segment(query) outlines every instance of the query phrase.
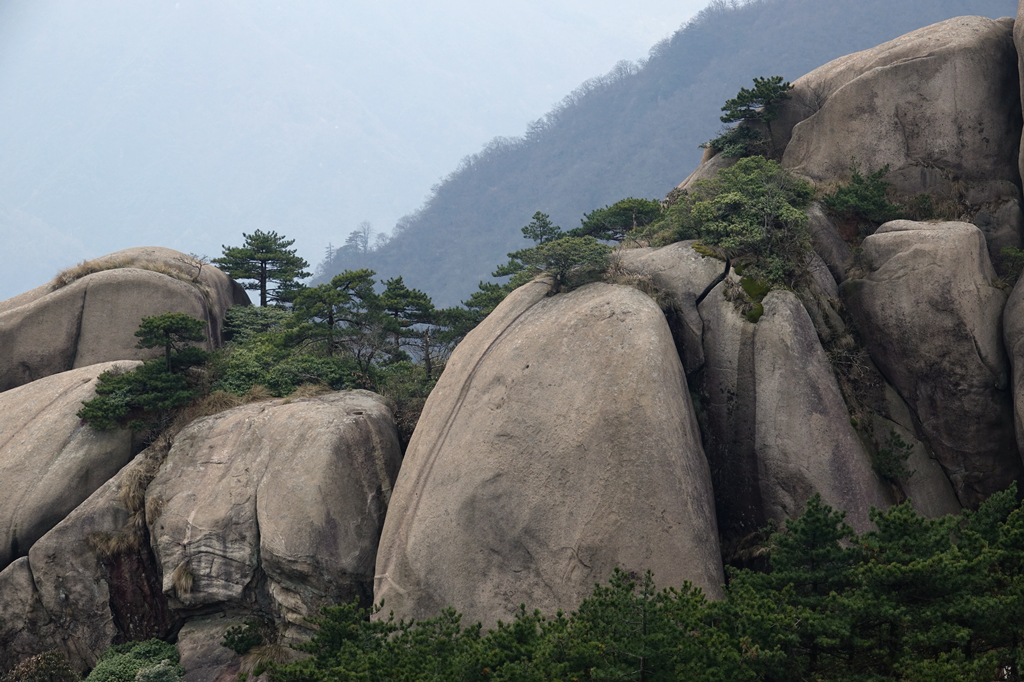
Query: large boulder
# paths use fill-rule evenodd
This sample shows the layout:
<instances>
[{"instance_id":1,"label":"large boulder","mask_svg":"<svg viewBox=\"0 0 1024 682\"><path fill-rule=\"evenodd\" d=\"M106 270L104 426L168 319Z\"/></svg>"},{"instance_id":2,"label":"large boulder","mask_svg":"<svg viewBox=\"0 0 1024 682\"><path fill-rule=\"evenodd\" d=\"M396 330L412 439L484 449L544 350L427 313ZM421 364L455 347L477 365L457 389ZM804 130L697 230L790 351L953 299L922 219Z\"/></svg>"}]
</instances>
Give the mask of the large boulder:
<instances>
[{"instance_id":1,"label":"large boulder","mask_svg":"<svg viewBox=\"0 0 1024 682\"><path fill-rule=\"evenodd\" d=\"M428 617L449 604L463 613L466 623L510 621L522 602L548 613L573 608L617 567L639 572L650 568L661 585L678 585L689 579L713 598L720 597L723 577L709 473L684 374L663 314L649 297L630 287L593 283L570 293L549 296L550 282L540 279L515 291L458 346L425 406L404 461L381 539L374 596L401 617Z\"/></svg>"},{"instance_id":2,"label":"large boulder","mask_svg":"<svg viewBox=\"0 0 1024 682\"><path fill-rule=\"evenodd\" d=\"M173 312L182 312L207 321L207 347L209 351L219 344L224 312L232 305L247 305L249 301L244 289L210 264L199 269L198 261L176 251L159 247L139 247L114 253L70 269L69 274L34 290L0 303L0 347L5 351L0 357L0 392L53 374L102 362L156 357L160 349L138 349L135 334L143 317Z\"/></svg>"},{"instance_id":3,"label":"large boulder","mask_svg":"<svg viewBox=\"0 0 1024 682\"><path fill-rule=\"evenodd\" d=\"M975 215L994 253L1004 246L1019 246L1021 221L1018 158L1022 124L1019 80L1012 19L993 20L982 17L959 17L920 29L879 46L832 61L796 81L792 97L776 126L785 149L783 166L817 183L849 179L852 158L868 173L889 166L888 180L906 195L926 192L956 202Z\"/></svg>"},{"instance_id":4,"label":"large boulder","mask_svg":"<svg viewBox=\"0 0 1024 682\"><path fill-rule=\"evenodd\" d=\"M28 557L20 557L0 572L0 671L8 671L24 659L46 650L56 648L60 641L41 602L33 580Z\"/></svg>"},{"instance_id":5,"label":"large boulder","mask_svg":"<svg viewBox=\"0 0 1024 682\"><path fill-rule=\"evenodd\" d=\"M1003 330L1005 347L1008 353L1012 371L1012 381L1011 386L1015 432L1018 448L1024 447L1024 277L1017 282L1009 297L1003 313Z\"/></svg>"},{"instance_id":6,"label":"large boulder","mask_svg":"<svg viewBox=\"0 0 1024 682\"><path fill-rule=\"evenodd\" d=\"M144 492L167 450L155 444L137 456L38 541L29 552L29 564L39 599L72 665L81 672L93 668L99 654L117 642L168 637L178 625L161 590L159 571L150 549L145 524Z\"/></svg>"},{"instance_id":7,"label":"large boulder","mask_svg":"<svg viewBox=\"0 0 1024 682\"><path fill-rule=\"evenodd\" d=\"M98 431L83 424L76 414L84 401L95 397L96 378L106 370L126 370L136 366L137 362L115 362L100 364L60 373L0 394L0 503L0 568L27 554L34 543L64 518L127 463L133 455L132 436L127 430Z\"/></svg>"},{"instance_id":8,"label":"large boulder","mask_svg":"<svg viewBox=\"0 0 1024 682\"><path fill-rule=\"evenodd\" d=\"M688 377L704 365L703 339L703 325L696 307L715 284L725 276L726 265L723 261L702 255L693 249L694 240L674 243L661 248L640 248L620 250L613 254L621 271L637 277L647 278L660 293L670 298L671 304L668 313L669 322Z\"/></svg>"},{"instance_id":9,"label":"large boulder","mask_svg":"<svg viewBox=\"0 0 1024 682\"><path fill-rule=\"evenodd\" d=\"M757 324L752 346L756 402L754 432L760 492L767 518L779 521L800 515L809 496L820 492L825 503L846 511L851 524L862 526L866 524L872 506L886 509L894 500L873 469L871 461L850 422L850 416L832 370L807 312L792 292L776 290L763 300L764 313Z\"/></svg>"},{"instance_id":10,"label":"large boulder","mask_svg":"<svg viewBox=\"0 0 1024 682\"><path fill-rule=\"evenodd\" d=\"M1019 0L1017 15L1013 27L1013 39L1017 54L1018 78L1018 86L1021 96L1021 102L1024 106L1024 0ZM1021 152L1018 157L1020 177L1024 180L1024 139L1021 140Z\"/></svg>"},{"instance_id":11,"label":"large boulder","mask_svg":"<svg viewBox=\"0 0 1024 682\"><path fill-rule=\"evenodd\" d=\"M288 623L306 627L304 618L316 615L321 605L361 599L369 604L378 538L401 456L393 419L383 399L367 391L351 391L304 399L265 402L239 407L195 422L178 435L163 466L146 491L147 515L154 551L161 567L164 589L174 610L183 614L226 609L259 610Z\"/></svg>"},{"instance_id":12,"label":"large boulder","mask_svg":"<svg viewBox=\"0 0 1024 682\"><path fill-rule=\"evenodd\" d=\"M215 614L211 616L195 618L186 623L178 633L176 646L180 657L179 662L185 669L184 682L237 682L239 675L241 662L237 653L221 644L227 631L231 628L243 627L245 623L243 619L226 617L222 614Z\"/></svg>"},{"instance_id":13,"label":"large boulder","mask_svg":"<svg viewBox=\"0 0 1024 682\"><path fill-rule=\"evenodd\" d=\"M992 283L996 279L981 231L967 223L924 223L893 220L863 241L863 271L843 283L841 293L876 365L909 406L925 440L948 475L963 506L974 506L1018 477L1023 469L1014 436L1008 361L1000 331L1006 295Z\"/></svg>"},{"instance_id":14,"label":"large boulder","mask_svg":"<svg viewBox=\"0 0 1024 682\"><path fill-rule=\"evenodd\" d=\"M704 343L706 362L703 378L705 444L713 473L720 525L724 536L736 538L760 529L769 520L780 522L801 512L807 499L819 492L826 504L848 511L848 521L860 531L869 528L868 512L872 505L884 508L894 501L890 491L873 470L871 459L850 423L850 414L810 317L793 292L773 291L763 301L764 312L755 325L739 313L726 293L739 287L733 274L710 293L699 307L705 330Z\"/></svg>"}]
</instances>

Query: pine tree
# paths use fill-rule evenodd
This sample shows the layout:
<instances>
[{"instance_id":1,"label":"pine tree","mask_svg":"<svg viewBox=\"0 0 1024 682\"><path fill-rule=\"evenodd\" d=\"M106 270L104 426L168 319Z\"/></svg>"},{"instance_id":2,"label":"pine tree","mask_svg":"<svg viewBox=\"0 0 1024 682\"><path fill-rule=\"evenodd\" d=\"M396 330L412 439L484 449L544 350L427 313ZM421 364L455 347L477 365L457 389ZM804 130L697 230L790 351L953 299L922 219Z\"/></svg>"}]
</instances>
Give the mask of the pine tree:
<instances>
[{"instance_id":1,"label":"pine tree","mask_svg":"<svg viewBox=\"0 0 1024 682\"><path fill-rule=\"evenodd\" d=\"M242 284L245 289L260 291L260 305L266 307L268 300L283 300L276 294L280 293L290 298L295 295L296 280L309 277L311 273L304 271L310 264L296 254L296 249L289 248L295 240L288 240L274 232L265 232L258 230L251 234L242 234L246 241L242 247L232 247L222 246L224 255L212 261L227 272L233 279L248 280ZM276 284L275 292L268 291L271 284Z\"/></svg>"}]
</instances>

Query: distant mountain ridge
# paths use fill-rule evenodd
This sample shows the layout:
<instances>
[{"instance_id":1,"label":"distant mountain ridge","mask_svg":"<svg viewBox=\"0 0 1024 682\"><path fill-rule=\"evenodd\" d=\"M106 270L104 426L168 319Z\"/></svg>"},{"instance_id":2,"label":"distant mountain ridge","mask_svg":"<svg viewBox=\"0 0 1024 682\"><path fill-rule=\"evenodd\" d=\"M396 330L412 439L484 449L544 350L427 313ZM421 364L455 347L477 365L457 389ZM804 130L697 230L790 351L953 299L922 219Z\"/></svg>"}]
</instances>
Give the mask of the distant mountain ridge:
<instances>
[{"instance_id":1,"label":"distant mountain ridge","mask_svg":"<svg viewBox=\"0 0 1024 682\"><path fill-rule=\"evenodd\" d=\"M464 300L509 252L525 245L519 230L536 210L543 211L564 228L575 227L584 213L629 196L661 198L700 163L700 144L721 131L720 105L756 76L781 75L791 81L832 59L877 45L920 27L960 15L1015 16L1017 7L1013 0L866 0L854 4L835 0L715 0L668 39L654 46L644 64L621 62L608 74L585 82L519 138L496 138L478 153L467 158L435 188L433 194L419 210L400 221L391 240L376 250L340 249L319 265L316 283L348 268L370 267L383 278L402 275L408 285L424 290L441 306Z\"/></svg>"}]
</instances>

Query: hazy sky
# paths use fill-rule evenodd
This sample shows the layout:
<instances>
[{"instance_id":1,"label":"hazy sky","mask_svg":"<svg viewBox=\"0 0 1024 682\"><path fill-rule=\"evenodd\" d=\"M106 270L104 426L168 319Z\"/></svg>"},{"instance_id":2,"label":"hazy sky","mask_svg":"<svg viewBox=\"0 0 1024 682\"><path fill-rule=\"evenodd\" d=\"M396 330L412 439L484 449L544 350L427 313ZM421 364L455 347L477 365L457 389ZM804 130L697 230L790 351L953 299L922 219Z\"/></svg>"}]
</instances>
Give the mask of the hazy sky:
<instances>
[{"instance_id":1,"label":"hazy sky","mask_svg":"<svg viewBox=\"0 0 1024 682\"><path fill-rule=\"evenodd\" d=\"M164 2L129 0L5 0L0 3L0 160L0 239L8 266L0 272L0 300L47 282L60 267L127 247L153 244L214 256L255 228L272 229L294 238L300 254L316 266L329 241L337 247L362 219L383 230L420 206L432 186L493 137L519 135L583 80L606 73L621 59L636 60L702 8L707 0L643 0L631 3L596 0L389 2L210 0Z\"/></svg>"}]
</instances>

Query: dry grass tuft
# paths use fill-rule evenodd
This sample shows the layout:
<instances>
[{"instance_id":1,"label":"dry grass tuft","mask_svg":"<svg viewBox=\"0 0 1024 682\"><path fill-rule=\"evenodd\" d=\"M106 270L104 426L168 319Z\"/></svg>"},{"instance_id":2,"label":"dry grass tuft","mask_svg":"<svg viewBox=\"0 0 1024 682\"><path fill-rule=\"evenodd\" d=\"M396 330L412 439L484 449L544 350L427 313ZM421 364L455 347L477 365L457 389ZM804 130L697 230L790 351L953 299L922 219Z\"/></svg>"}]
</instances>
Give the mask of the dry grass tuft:
<instances>
[{"instance_id":1,"label":"dry grass tuft","mask_svg":"<svg viewBox=\"0 0 1024 682\"><path fill-rule=\"evenodd\" d=\"M94 273L114 269L131 267L132 259L116 259L106 260L96 259L94 260L85 260L74 266L61 270L51 282L52 289L56 290L68 285L81 278Z\"/></svg>"},{"instance_id":2,"label":"dry grass tuft","mask_svg":"<svg viewBox=\"0 0 1024 682\"><path fill-rule=\"evenodd\" d=\"M141 544L141 534L134 532L131 528L112 533L99 532L90 534L87 538L87 544L101 557L106 558L126 554L139 548Z\"/></svg>"},{"instance_id":3,"label":"dry grass tuft","mask_svg":"<svg viewBox=\"0 0 1024 682\"><path fill-rule=\"evenodd\" d=\"M275 397L270 390L263 386L255 383L243 397L246 404L256 402L273 399Z\"/></svg>"},{"instance_id":4,"label":"dry grass tuft","mask_svg":"<svg viewBox=\"0 0 1024 682\"><path fill-rule=\"evenodd\" d=\"M122 477L118 493L118 500L132 515L142 510L145 504L145 491L155 474L155 470L144 463L141 465L132 467L126 471Z\"/></svg>"},{"instance_id":5,"label":"dry grass tuft","mask_svg":"<svg viewBox=\"0 0 1024 682\"><path fill-rule=\"evenodd\" d=\"M292 399L312 398L335 392L328 385L321 383L305 383L298 386L288 397Z\"/></svg>"},{"instance_id":6,"label":"dry grass tuft","mask_svg":"<svg viewBox=\"0 0 1024 682\"><path fill-rule=\"evenodd\" d=\"M151 523L154 523L161 517L166 501L158 497L151 497L146 500L145 518Z\"/></svg>"},{"instance_id":7,"label":"dry grass tuft","mask_svg":"<svg viewBox=\"0 0 1024 682\"><path fill-rule=\"evenodd\" d=\"M291 650L287 646L277 643L264 643L254 647L241 658L240 673L245 674L247 678L256 675L260 675L268 665L272 663L281 664L289 662L292 658Z\"/></svg>"},{"instance_id":8,"label":"dry grass tuft","mask_svg":"<svg viewBox=\"0 0 1024 682\"><path fill-rule=\"evenodd\" d=\"M171 426L171 432L175 434L181 431L185 426L194 421L201 418L214 415L250 402L246 397L223 391L215 391L185 407L179 412Z\"/></svg>"},{"instance_id":9,"label":"dry grass tuft","mask_svg":"<svg viewBox=\"0 0 1024 682\"><path fill-rule=\"evenodd\" d=\"M647 272L628 269L619 258L611 258L604 276L604 281L615 284L630 286L649 296L665 312L673 307L673 302L670 294L662 290L655 284L652 276Z\"/></svg>"},{"instance_id":10,"label":"dry grass tuft","mask_svg":"<svg viewBox=\"0 0 1024 682\"><path fill-rule=\"evenodd\" d=\"M172 574L172 584L179 598L182 598L190 594L194 583L194 576L191 569L189 561L185 559L175 569Z\"/></svg>"},{"instance_id":11,"label":"dry grass tuft","mask_svg":"<svg viewBox=\"0 0 1024 682\"><path fill-rule=\"evenodd\" d=\"M100 258L89 261L84 261L72 267L61 270L51 282L51 291L55 291L76 281L90 274L114 269L131 268L147 270L168 276L190 284L200 291L207 305L211 305L212 293L209 288L198 279L193 268L186 261L168 263L163 261L135 260L129 258L109 259Z\"/></svg>"}]
</instances>

